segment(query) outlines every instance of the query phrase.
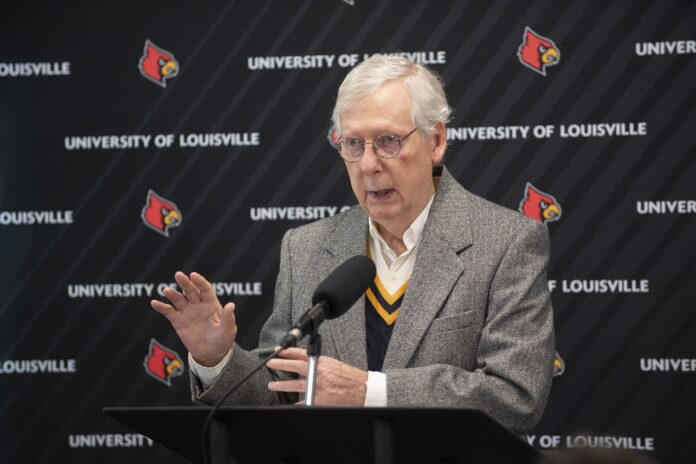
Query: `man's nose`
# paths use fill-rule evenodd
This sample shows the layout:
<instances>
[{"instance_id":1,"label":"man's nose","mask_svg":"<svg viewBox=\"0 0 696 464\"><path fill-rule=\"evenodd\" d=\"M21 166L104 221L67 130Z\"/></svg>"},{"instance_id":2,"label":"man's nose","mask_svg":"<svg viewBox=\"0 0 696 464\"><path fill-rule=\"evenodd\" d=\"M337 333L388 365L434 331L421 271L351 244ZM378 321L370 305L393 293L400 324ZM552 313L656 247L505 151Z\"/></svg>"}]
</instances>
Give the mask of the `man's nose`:
<instances>
[{"instance_id":1,"label":"man's nose","mask_svg":"<svg viewBox=\"0 0 696 464\"><path fill-rule=\"evenodd\" d=\"M382 158L378 155L374 146L372 143L364 145L364 152L362 157L359 162L363 171L367 173L371 173L380 171L382 167Z\"/></svg>"}]
</instances>

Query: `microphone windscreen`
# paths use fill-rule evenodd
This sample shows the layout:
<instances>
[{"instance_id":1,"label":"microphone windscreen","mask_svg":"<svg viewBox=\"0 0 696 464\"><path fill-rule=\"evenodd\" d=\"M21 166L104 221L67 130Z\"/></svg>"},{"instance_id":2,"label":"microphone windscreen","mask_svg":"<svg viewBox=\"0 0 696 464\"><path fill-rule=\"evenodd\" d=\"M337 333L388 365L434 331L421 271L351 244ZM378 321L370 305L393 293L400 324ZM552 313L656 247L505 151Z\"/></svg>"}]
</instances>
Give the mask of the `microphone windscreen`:
<instances>
[{"instance_id":1,"label":"microphone windscreen","mask_svg":"<svg viewBox=\"0 0 696 464\"><path fill-rule=\"evenodd\" d=\"M345 261L324 279L315 290L312 300L313 306L323 300L327 301L329 305L325 310L326 319L332 319L340 316L348 310L364 293L374 280L376 272L376 268L372 260L364 255L356 255Z\"/></svg>"}]
</instances>

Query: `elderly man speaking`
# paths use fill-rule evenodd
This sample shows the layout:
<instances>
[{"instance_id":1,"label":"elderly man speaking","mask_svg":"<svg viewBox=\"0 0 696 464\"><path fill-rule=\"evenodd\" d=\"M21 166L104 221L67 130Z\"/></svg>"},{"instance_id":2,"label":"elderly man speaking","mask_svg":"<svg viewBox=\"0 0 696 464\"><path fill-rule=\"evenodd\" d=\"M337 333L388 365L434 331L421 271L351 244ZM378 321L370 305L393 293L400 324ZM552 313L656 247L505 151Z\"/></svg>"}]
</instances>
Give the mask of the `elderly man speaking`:
<instances>
[{"instance_id":1,"label":"elderly man speaking","mask_svg":"<svg viewBox=\"0 0 696 464\"><path fill-rule=\"evenodd\" d=\"M451 112L440 80L427 68L396 56L373 56L354 68L341 84L332 117L338 139L335 147L344 162L359 205L335 216L288 231L283 238L273 312L261 331L258 349L249 352L234 344L237 330L233 303L221 306L210 283L198 273L174 275L183 293L168 288L164 293L171 304L152 300L152 307L167 317L188 350L194 400L212 404L261 361L260 353L272 349L310 305L314 289L334 268L353 255L366 254L375 262L377 274L372 285L347 313L321 326L324 356L319 357L315 403L319 405L372 406L432 406L480 409L515 433L527 433L541 416L550 388L554 348L552 312L546 274L549 256L549 239L545 226L465 191L441 163L446 149L446 123ZM263 405L296 402L305 388L308 356L303 348L286 349L231 396L226 404Z\"/></svg>"}]
</instances>

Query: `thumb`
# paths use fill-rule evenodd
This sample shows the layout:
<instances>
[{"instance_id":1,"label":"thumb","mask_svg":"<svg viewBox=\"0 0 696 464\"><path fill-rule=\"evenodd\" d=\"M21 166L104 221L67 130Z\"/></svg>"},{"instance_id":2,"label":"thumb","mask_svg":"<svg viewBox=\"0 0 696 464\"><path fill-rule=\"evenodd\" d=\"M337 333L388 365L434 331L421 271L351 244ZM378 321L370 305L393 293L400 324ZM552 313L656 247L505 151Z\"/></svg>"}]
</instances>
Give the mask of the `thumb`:
<instances>
[{"instance_id":1,"label":"thumb","mask_svg":"<svg viewBox=\"0 0 696 464\"><path fill-rule=\"evenodd\" d=\"M236 325L235 318L235 304L231 302L226 304L223 308L221 318L222 322L224 326Z\"/></svg>"}]
</instances>

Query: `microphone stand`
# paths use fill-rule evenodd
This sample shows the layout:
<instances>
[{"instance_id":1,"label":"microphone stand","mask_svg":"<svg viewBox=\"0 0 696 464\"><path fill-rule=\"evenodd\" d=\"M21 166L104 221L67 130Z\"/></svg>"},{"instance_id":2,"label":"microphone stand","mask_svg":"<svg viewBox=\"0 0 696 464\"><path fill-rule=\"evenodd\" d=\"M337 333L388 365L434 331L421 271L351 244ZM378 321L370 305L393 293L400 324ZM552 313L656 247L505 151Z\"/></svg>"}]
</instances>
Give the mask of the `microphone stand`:
<instances>
[{"instance_id":1,"label":"microphone stand","mask_svg":"<svg viewBox=\"0 0 696 464\"><path fill-rule=\"evenodd\" d=\"M321 351L321 337L318 333L316 324L311 333L307 348L308 362L307 381L305 395L305 406L314 406L316 385L318 361Z\"/></svg>"}]
</instances>

